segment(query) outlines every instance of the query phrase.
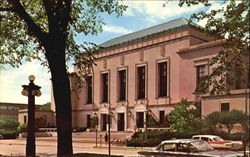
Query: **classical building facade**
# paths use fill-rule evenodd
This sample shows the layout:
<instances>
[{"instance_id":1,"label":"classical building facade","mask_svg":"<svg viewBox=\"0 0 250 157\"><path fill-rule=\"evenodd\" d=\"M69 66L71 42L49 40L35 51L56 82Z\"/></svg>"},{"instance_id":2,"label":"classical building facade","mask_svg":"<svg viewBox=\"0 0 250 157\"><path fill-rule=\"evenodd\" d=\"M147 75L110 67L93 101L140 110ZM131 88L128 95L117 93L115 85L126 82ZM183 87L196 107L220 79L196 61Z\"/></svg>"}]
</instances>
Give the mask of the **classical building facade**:
<instances>
[{"instance_id":1,"label":"classical building facade","mask_svg":"<svg viewBox=\"0 0 250 157\"><path fill-rule=\"evenodd\" d=\"M218 97L206 95L202 96L194 94L197 85L203 77L207 75L211 69L209 62L210 58L218 54L222 47L223 40L214 40L204 35L198 26L189 24L186 19L180 18L136 32L118 37L105 42L99 46L103 47L96 56L97 60L93 72L86 77L86 85L82 88L80 93L72 92L73 128L91 127L91 117L98 116L98 129L102 131L107 131L108 114L111 114L111 131L133 131L136 129L145 127L146 113L150 114L156 121L161 122L165 115L171 111L182 98L186 98L190 102L202 101L202 113L204 116L214 111L222 111L236 109L241 110L249 114L249 88L246 83L242 85L240 89L234 90L232 96L222 96Z\"/></svg>"}]
</instances>

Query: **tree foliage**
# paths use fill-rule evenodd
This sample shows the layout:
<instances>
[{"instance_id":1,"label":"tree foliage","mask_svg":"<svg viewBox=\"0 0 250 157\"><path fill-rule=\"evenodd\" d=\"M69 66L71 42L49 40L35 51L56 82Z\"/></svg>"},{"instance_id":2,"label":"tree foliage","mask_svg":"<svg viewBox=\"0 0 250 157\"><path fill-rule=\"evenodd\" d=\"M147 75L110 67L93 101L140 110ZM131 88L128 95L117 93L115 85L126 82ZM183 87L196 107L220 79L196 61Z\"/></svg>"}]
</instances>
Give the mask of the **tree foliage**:
<instances>
[{"instance_id":1,"label":"tree foliage","mask_svg":"<svg viewBox=\"0 0 250 157\"><path fill-rule=\"evenodd\" d=\"M0 130L3 131L16 131L18 126L19 126L19 123L14 119L10 118L6 116L1 116L0 119Z\"/></svg>"},{"instance_id":2,"label":"tree foliage","mask_svg":"<svg viewBox=\"0 0 250 157\"><path fill-rule=\"evenodd\" d=\"M197 131L201 130L202 125L200 116L198 116L197 112L200 112L195 108L191 107L191 105L186 99L182 99L180 103L178 103L176 107L171 111L169 115L170 123L170 129L180 135L190 133L190 134L195 133L200 133Z\"/></svg>"},{"instance_id":3,"label":"tree foliage","mask_svg":"<svg viewBox=\"0 0 250 157\"><path fill-rule=\"evenodd\" d=\"M250 125L249 127L249 117L248 115L243 113L242 111L237 110L233 110L229 112L221 112L223 113L217 112L213 112L206 116L204 120L204 123L208 129L208 133L209 132L215 133L218 132L218 125L221 129L222 126L225 126L227 129L227 133L230 134L232 129L234 128L235 124L240 124L242 128L244 133L248 133Z\"/></svg>"},{"instance_id":4,"label":"tree foliage","mask_svg":"<svg viewBox=\"0 0 250 157\"><path fill-rule=\"evenodd\" d=\"M212 134L216 132L217 130L217 124L219 124L221 120L220 119L220 112L213 112L211 113L205 117L204 122L204 123L206 126L206 128L205 128L207 132L212 133Z\"/></svg>"},{"instance_id":5,"label":"tree foliage","mask_svg":"<svg viewBox=\"0 0 250 157\"><path fill-rule=\"evenodd\" d=\"M94 59L89 47L95 44L85 41L78 43L76 42L75 37L81 33L85 35L91 34L95 35L102 31L102 26L104 23L101 13L106 13L110 14L115 13L120 16L127 6L121 5L117 1L113 1L99 0L101 1L83 0L56 1L42 0L29 1L23 0L2 0L0 6L0 55L0 66L2 67L6 64L17 67L23 63L23 61L31 61L35 59L42 61L42 64L47 65L47 61L45 55L44 43L38 38L40 37L46 39L48 34L49 36L52 31L57 32L62 32L66 39L66 46L65 48L66 60L73 59L76 64L92 65ZM60 30L54 30L58 28L59 26Z\"/></svg>"},{"instance_id":6,"label":"tree foliage","mask_svg":"<svg viewBox=\"0 0 250 157\"><path fill-rule=\"evenodd\" d=\"M72 146L72 114L69 77L67 69L67 61L73 60L81 73L84 73L90 71L94 62L94 57L91 50L94 50L90 46L95 44L83 41L79 45L74 38L81 33L84 35L91 34L96 34L102 30L103 20L101 16L102 13L115 14L119 17L126 8L126 6L122 5L117 1L103 0L94 1L92 0L11 0L2 0L0 4L0 68L7 64L12 66L17 67L25 61L31 61L35 59L41 61L41 64L48 66L51 72L51 78L55 103L56 113L57 135L58 136L57 155L61 157L66 156L71 156L73 151ZM31 149L25 149L28 151Z\"/></svg>"},{"instance_id":7,"label":"tree foliage","mask_svg":"<svg viewBox=\"0 0 250 157\"><path fill-rule=\"evenodd\" d=\"M210 92L210 94L222 94L229 93L230 89L235 87L240 89L240 84L247 82L250 88L249 79L250 78L246 79L249 72L249 43L250 39L249 32L249 0L225 0L219 2L226 4L226 6L222 8L218 9L214 9L209 12L202 11L191 16L191 20L196 19L197 21L204 20L208 20L203 31L209 36L214 37L217 39L224 39L227 41L223 43L223 48L216 57L211 58L210 63L212 70L208 77L204 79L199 88L199 92L203 93ZM210 7L214 1L204 0L179 0L179 6L185 6L183 5L191 6L195 5L202 4L206 7Z\"/></svg>"},{"instance_id":8,"label":"tree foliage","mask_svg":"<svg viewBox=\"0 0 250 157\"><path fill-rule=\"evenodd\" d=\"M51 109L51 102L49 102L40 106L38 107L42 110L45 111L50 111Z\"/></svg>"}]
</instances>

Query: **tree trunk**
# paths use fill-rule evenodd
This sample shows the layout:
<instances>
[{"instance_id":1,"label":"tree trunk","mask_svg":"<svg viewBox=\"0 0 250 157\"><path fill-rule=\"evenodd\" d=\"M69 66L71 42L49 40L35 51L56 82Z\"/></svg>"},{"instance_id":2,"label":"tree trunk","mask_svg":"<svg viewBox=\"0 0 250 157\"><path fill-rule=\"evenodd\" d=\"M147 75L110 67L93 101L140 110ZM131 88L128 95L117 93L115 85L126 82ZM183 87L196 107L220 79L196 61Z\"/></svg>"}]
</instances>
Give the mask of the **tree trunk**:
<instances>
[{"instance_id":1,"label":"tree trunk","mask_svg":"<svg viewBox=\"0 0 250 157\"><path fill-rule=\"evenodd\" d=\"M57 137L57 156L60 157L67 157L71 156L73 152L72 145L72 114L71 101L70 88L70 84L68 76L66 69L65 56L65 43L54 39L53 41L48 44L50 45L46 47L46 55L49 65L51 72L53 89L56 111L56 115Z\"/></svg>"}]
</instances>

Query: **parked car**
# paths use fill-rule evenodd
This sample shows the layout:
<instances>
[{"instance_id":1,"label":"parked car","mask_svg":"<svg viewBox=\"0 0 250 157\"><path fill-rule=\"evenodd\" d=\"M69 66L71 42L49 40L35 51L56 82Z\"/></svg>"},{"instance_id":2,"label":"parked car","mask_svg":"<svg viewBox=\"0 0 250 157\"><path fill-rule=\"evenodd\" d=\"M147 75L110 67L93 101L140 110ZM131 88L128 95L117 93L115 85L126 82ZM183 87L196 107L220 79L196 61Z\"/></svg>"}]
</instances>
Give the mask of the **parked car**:
<instances>
[{"instance_id":1,"label":"parked car","mask_svg":"<svg viewBox=\"0 0 250 157\"><path fill-rule=\"evenodd\" d=\"M192 139L176 139L174 140L170 140L162 141L159 145L159 146L154 149L150 150L146 150L140 151L138 153L140 157L161 157L165 156L170 157L175 157L179 156L186 157L192 156L193 157L243 157L243 154L239 154L238 152L228 151L219 150L215 150L206 142L202 140Z\"/></svg>"},{"instance_id":2,"label":"parked car","mask_svg":"<svg viewBox=\"0 0 250 157\"><path fill-rule=\"evenodd\" d=\"M210 144L213 148L218 149L226 149L239 150L243 150L243 145L241 141L237 141L225 140L218 136L212 135L196 135L191 138L193 139L198 139L203 140Z\"/></svg>"}]
</instances>

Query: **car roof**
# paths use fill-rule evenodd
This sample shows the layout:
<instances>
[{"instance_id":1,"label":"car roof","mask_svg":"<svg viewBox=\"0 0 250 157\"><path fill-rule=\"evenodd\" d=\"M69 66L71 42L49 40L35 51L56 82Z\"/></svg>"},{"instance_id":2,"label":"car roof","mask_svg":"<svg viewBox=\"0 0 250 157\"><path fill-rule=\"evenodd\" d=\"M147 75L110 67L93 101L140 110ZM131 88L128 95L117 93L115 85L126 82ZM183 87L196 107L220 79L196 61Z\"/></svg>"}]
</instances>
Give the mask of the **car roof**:
<instances>
[{"instance_id":1,"label":"car roof","mask_svg":"<svg viewBox=\"0 0 250 157\"><path fill-rule=\"evenodd\" d=\"M210 137L211 138L218 137L220 136L212 135L195 135L192 137Z\"/></svg>"},{"instance_id":2,"label":"car roof","mask_svg":"<svg viewBox=\"0 0 250 157\"><path fill-rule=\"evenodd\" d=\"M171 140L166 140L161 142L161 144L170 144L173 143L171 144L176 143L185 144L198 141L202 141L203 140L193 139L173 139Z\"/></svg>"}]
</instances>

